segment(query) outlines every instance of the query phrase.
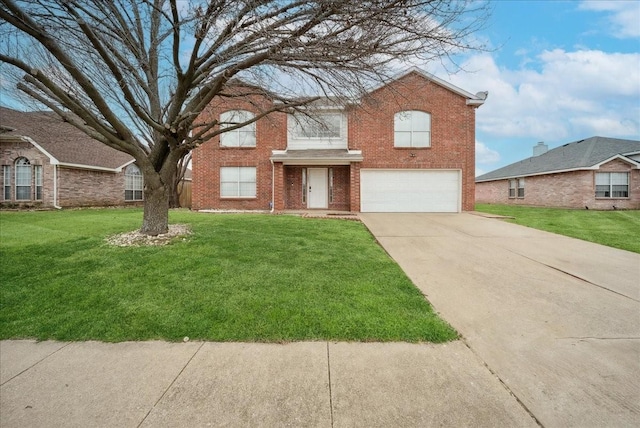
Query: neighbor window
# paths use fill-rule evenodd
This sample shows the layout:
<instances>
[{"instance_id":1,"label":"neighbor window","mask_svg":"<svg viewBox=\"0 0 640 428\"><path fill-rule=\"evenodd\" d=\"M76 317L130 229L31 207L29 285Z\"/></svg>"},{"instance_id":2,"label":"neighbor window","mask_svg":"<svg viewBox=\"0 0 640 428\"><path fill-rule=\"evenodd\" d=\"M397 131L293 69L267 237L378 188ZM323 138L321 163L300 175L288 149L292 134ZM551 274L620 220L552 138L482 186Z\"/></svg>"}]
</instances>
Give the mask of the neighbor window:
<instances>
[{"instance_id":1,"label":"neighbor window","mask_svg":"<svg viewBox=\"0 0 640 428\"><path fill-rule=\"evenodd\" d=\"M11 200L11 169L10 165L4 165L2 166L3 170L3 181L4 185L3 194L3 199L6 200Z\"/></svg>"},{"instance_id":2,"label":"neighbor window","mask_svg":"<svg viewBox=\"0 0 640 428\"><path fill-rule=\"evenodd\" d=\"M524 178L517 179L509 179L509 198L524 198L525 194L525 187Z\"/></svg>"},{"instance_id":3,"label":"neighbor window","mask_svg":"<svg viewBox=\"0 0 640 428\"><path fill-rule=\"evenodd\" d=\"M518 198L524 198L525 194L525 183L524 178L520 178L519 180L518 178L518 189L517 194Z\"/></svg>"},{"instance_id":4,"label":"neighbor window","mask_svg":"<svg viewBox=\"0 0 640 428\"><path fill-rule=\"evenodd\" d=\"M256 123L254 122L242 127L224 132L220 136L220 144L224 147L256 147ZM233 110L222 113L220 117L221 129L227 128L252 120L255 116L254 114L248 111L240 110Z\"/></svg>"},{"instance_id":5,"label":"neighbor window","mask_svg":"<svg viewBox=\"0 0 640 428\"><path fill-rule=\"evenodd\" d=\"M394 114L394 146L402 148L430 147L430 138L431 118L430 114L419 111L402 111Z\"/></svg>"},{"instance_id":6,"label":"neighbor window","mask_svg":"<svg viewBox=\"0 0 640 428\"><path fill-rule=\"evenodd\" d=\"M31 182L32 178L31 173L31 165L29 161L25 158L18 158L15 163L15 189L16 200L31 200Z\"/></svg>"},{"instance_id":7,"label":"neighbor window","mask_svg":"<svg viewBox=\"0 0 640 428\"><path fill-rule=\"evenodd\" d=\"M629 174L625 172L607 172L603 173L595 173L595 196L598 198L627 198L629 195Z\"/></svg>"},{"instance_id":8,"label":"neighbor window","mask_svg":"<svg viewBox=\"0 0 640 428\"><path fill-rule=\"evenodd\" d=\"M309 115L297 114L293 117L294 122L293 131L294 137L300 139L341 138L342 118L342 114L338 113L322 113Z\"/></svg>"},{"instance_id":9,"label":"neighbor window","mask_svg":"<svg viewBox=\"0 0 640 428\"><path fill-rule=\"evenodd\" d=\"M256 198L256 167L220 167L220 196L223 198Z\"/></svg>"},{"instance_id":10,"label":"neighbor window","mask_svg":"<svg viewBox=\"0 0 640 428\"><path fill-rule=\"evenodd\" d=\"M143 200L143 176L140 170L137 166L132 164L128 166L125 171L125 201L139 201Z\"/></svg>"},{"instance_id":11,"label":"neighbor window","mask_svg":"<svg viewBox=\"0 0 640 428\"><path fill-rule=\"evenodd\" d=\"M42 165L34 165L35 190L35 200L43 200L43 169Z\"/></svg>"}]
</instances>

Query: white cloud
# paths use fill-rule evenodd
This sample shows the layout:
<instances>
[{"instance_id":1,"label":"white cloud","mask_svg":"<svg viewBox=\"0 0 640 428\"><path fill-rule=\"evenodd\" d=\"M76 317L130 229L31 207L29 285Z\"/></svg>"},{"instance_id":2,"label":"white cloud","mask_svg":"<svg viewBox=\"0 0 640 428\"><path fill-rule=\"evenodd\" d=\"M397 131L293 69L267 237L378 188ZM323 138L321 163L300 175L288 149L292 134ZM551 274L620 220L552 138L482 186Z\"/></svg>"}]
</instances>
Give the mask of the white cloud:
<instances>
[{"instance_id":1,"label":"white cloud","mask_svg":"<svg viewBox=\"0 0 640 428\"><path fill-rule=\"evenodd\" d=\"M608 21L610 26L610 30L613 35L618 38L631 38L640 37L640 2L635 0L621 1L613 1L609 0L603 1L583 1L580 5L580 9L599 12L608 12Z\"/></svg>"},{"instance_id":2,"label":"white cloud","mask_svg":"<svg viewBox=\"0 0 640 428\"><path fill-rule=\"evenodd\" d=\"M476 163L483 164L492 164L498 162L500 159L500 154L496 151L491 149L483 143L477 141L475 142L476 158Z\"/></svg>"},{"instance_id":3,"label":"white cloud","mask_svg":"<svg viewBox=\"0 0 640 428\"><path fill-rule=\"evenodd\" d=\"M482 90L489 90L489 96L484 105L477 110L477 129L486 137L526 138L532 141L565 141L569 138L583 138L595 135L628 138L638 138L640 131L640 53L609 53L596 50L579 50L571 52L556 49L542 52L535 58L536 63L519 69L500 68L489 54L482 54L471 57L462 68L478 70L474 73L459 73L448 78L452 83L473 93Z\"/></svg>"}]
</instances>

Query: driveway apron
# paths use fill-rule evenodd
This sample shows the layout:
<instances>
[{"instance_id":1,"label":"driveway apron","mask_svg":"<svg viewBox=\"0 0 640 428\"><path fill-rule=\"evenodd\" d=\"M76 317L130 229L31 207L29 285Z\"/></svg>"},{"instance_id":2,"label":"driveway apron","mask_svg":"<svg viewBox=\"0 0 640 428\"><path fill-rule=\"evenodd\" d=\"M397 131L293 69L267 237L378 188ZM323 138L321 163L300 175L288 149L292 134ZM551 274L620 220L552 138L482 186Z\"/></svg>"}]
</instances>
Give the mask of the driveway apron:
<instances>
[{"instance_id":1,"label":"driveway apron","mask_svg":"<svg viewBox=\"0 0 640 428\"><path fill-rule=\"evenodd\" d=\"M459 331L467 344L543 426L615 427L640 426L640 255L472 214L393 214L369 213L361 215L361 219L384 248L398 263L439 313Z\"/></svg>"}]
</instances>

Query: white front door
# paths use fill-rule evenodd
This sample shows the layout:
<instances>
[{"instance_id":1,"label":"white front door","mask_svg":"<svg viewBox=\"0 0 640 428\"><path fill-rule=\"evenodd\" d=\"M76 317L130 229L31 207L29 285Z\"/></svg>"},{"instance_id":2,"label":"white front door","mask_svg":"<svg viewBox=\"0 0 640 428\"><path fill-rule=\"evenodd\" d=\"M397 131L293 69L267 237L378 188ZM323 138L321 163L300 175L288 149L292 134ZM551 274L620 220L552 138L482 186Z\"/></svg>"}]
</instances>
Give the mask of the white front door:
<instances>
[{"instance_id":1,"label":"white front door","mask_svg":"<svg viewBox=\"0 0 640 428\"><path fill-rule=\"evenodd\" d=\"M307 208L328 208L328 168L308 168L308 180L307 187L308 201Z\"/></svg>"}]
</instances>

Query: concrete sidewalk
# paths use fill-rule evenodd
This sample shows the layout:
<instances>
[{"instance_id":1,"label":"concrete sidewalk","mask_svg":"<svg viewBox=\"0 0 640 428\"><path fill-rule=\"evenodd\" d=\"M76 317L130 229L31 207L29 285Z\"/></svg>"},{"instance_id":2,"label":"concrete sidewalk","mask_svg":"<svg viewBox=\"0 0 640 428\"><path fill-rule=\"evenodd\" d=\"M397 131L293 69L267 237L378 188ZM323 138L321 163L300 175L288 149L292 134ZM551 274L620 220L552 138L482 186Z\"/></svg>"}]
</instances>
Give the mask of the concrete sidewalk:
<instances>
[{"instance_id":1,"label":"concrete sidewalk","mask_svg":"<svg viewBox=\"0 0 640 428\"><path fill-rule=\"evenodd\" d=\"M179 343L147 342L110 344L94 342L64 343L57 342L3 341L0 345L0 427L11 427L256 427L389 427L393 426L410 427L446 426L457 427L536 427L535 421L500 382L462 341L439 345L394 343L343 343L309 342L285 344L223 343Z\"/></svg>"},{"instance_id":2,"label":"concrete sidewalk","mask_svg":"<svg viewBox=\"0 0 640 428\"><path fill-rule=\"evenodd\" d=\"M640 427L640 255L475 215L466 214L362 214L361 218L381 244L422 291L437 311L461 333L470 348L545 427ZM638 231L630 231L629 239L638 239Z\"/></svg>"}]
</instances>

